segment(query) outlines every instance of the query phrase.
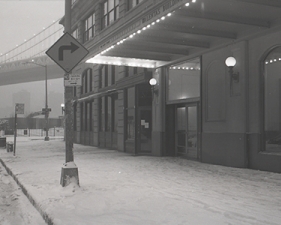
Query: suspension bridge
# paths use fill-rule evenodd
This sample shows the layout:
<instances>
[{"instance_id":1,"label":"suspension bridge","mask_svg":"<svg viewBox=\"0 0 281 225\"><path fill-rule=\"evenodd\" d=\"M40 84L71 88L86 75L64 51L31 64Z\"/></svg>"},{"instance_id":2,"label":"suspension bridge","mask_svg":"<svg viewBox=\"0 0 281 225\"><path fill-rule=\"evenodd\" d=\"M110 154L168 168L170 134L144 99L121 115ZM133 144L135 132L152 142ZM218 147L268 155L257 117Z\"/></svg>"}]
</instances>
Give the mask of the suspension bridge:
<instances>
[{"instance_id":1,"label":"suspension bridge","mask_svg":"<svg viewBox=\"0 0 281 225\"><path fill-rule=\"evenodd\" d=\"M45 54L46 50L56 42L63 34L63 26L59 24L59 20L57 20L41 31L30 38L25 40L22 44L16 46L16 47L5 53L0 53L0 86L27 82L45 80L45 72L43 67L47 66L48 79L63 78L64 71L56 64Z\"/></svg>"}]
</instances>

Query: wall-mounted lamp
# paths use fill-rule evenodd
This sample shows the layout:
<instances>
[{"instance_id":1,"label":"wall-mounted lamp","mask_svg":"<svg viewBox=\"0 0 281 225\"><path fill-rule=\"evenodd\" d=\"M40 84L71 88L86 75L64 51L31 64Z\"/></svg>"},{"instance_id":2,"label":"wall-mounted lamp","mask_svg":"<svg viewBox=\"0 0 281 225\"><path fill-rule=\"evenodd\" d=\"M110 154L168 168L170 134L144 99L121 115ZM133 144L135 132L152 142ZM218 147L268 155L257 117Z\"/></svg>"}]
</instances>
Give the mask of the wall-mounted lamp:
<instances>
[{"instance_id":1,"label":"wall-mounted lamp","mask_svg":"<svg viewBox=\"0 0 281 225\"><path fill-rule=\"evenodd\" d=\"M149 83L151 86L152 93L157 95L158 97L158 88L156 88L157 82L158 81L154 78L151 78L149 81Z\"/></svg>"},{"instance_id":2,"label":"wall-mounted lamp","mask_svg":"<svg viewBox=\"0 0 281 225\"><path fill-rule=\"evenodd\" d=\"M236 64L236 59L233 57L228 57L225 61L226 66L229 68L229 73L232 80L236 82L239 82L239 72L234 73L233 69Z\"/></svg>"},{"instance_id":3,"label":"wall-mounted lamp","mask_svg":"<svg viewBox=\"0 0 281 225\"><path fill-rule=\"evenodd\" d=\"M65 110L65 108L63 107L65 107L64 103L61 104L62 114L63 114Z\"/></svg>"}]
</instances>

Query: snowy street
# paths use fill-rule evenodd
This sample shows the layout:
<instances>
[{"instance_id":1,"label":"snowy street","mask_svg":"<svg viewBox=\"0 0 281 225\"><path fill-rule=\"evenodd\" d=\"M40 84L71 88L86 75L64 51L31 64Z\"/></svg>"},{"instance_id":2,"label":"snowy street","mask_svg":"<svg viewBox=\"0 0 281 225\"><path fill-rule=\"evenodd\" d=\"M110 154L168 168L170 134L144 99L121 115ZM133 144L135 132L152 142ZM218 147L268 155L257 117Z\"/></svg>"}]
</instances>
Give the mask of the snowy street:
<instances>
[{"instance_id":1,"label":"snowy street","mask_svg":"<svg viewBox=\"0 0 281 225\"><path fill-rule=\"evenodd\" d=\"M61 169L65 156L63 140L52 140L48 142L41 140L32 141L19 139L17 143L17 153L16 158L4 149L0 149L0 158L13 172L39 205L52 219L55 225L102 225L106 224L131 225L194 225L246 224L265 225L279 225L281 220L281 174L244 169L230 168L221 166L205 164L180 158L164 157L134 156L113 150L108 150L75 144L74 149L75 162L79 170L80 188L73 183L64 188L60 186Z\"/></svg>"},{"instance_id":2,"label":"snowy street","mask_svg":"<svg viewBox=\"0 0 281 225\"><path fill-rule=\"evenodd\" d=\"M46 224L39 214L34 208L12 178L8 175L4 167L0 163L0 224L3 225L37 225Z\"/></svg>"}]
</instances>

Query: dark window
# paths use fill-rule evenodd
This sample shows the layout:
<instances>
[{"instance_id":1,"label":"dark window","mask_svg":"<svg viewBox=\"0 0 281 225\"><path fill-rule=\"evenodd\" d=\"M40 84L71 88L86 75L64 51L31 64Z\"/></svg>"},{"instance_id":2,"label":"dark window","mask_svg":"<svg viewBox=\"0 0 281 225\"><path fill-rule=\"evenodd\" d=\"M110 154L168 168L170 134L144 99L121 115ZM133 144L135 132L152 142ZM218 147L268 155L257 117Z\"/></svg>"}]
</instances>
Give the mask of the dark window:
<instances>
[{"instance_id":1,"label":"dark window","mask_svg":"<svg viewBox=\"0 0 281 225\"><path fill-rule=\"evenodd\" d=\"M119 0L108 0L104 2L103 7L102 27L102 29L108 26L112 23L119 18Z\"/></svg>"},{"instance_id":2,"label":"dark window","mask_svg":"<svg viewBox=\"0 0 281 225\"><path fill-rule=\"evenodd\" d=\"M92 83L93 80L92 69L88 69L84 71L82 75L82 81L81 94L84 94L92 91L93 88L91 87L93 86Z\"/></svg>"},{"instance_id":3,"label":"dark window","mask_svg":"<svg viewBox=\"0 0 281 225\"><path fill-rule=\"evenodd\" d=\"M115 109L117 102L116 100L117 96L118 95L110 95L112 96L107 96L100 98L99 103L99 113L100 117L99 122L99 127L101 132L107 131L108 132L113 132L117 130L117 126L115 120L117 113Z\"/></svg>"},{"instance_id":4,"label":"dark window","mask_svg":"<svg viewBox=\"0 0 281 225\"><path fill-rule=\"evenodd\" d=\"M89 40L95 36L95 13L91 14L84 22L84 42L88 41Z\"/></svg>"},{"instance_id":5,"label":"dark window","mask_svg":"<svg viewBox=\"0 0 281 225\"><path fill-rule=\"evenodd\" d=\"M129 67L126 66L125 69L125 77L128 77L129 75Z\"/></svg>"},{"instance_id":6,"label":"dark window","mask_svg":"<svg viewBox=\"0 0 281 225\"><path fill-rule=\"evenodd\" d=\"M115 66L111 65L103 65L100 69L100 84L100 88L103 88L115 84L115 76L116 71L119 72L119 71L115 69Z\"/></svg>"},{"instance_id":7,"label":"dark window","mask_svg":"<svg viewBox=\"0 0 281 225\"><path fill-rule=\"evenodd\" d=\"M133 8L137 5L143 1L144 0L128 0L128 10L132 9Z\"/></svg>"},{"instance_id":8,"label":"dark window","mask_svg":"<svg viewBox=\"0 0 281 225\"><path fill-rule=\"evenodd\" d=\"M135 89L134 87L132 88L128 88L126 92L125 99L125 112L126 130L126 140L131 139L135 139Z\"/></svg>"}]
</instances>

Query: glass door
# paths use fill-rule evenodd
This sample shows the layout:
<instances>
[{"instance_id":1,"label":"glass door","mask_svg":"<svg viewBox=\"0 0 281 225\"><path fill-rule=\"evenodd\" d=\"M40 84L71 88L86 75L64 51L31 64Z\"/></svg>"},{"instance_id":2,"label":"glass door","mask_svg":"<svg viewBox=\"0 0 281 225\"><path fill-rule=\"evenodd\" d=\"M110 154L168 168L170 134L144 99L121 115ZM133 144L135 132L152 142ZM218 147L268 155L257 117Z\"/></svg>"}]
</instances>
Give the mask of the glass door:
<instances>
[{"instance_id":1,"label":"glass door","mask_svg":"<svg viewBox=\"0 0 281 225\"><path fill-rule=\"evenodd\" d=\"M197 104L187 104L189 105L180 106L176 107L176 155L180 155L193 159L198 159L198 109Z\"/></svg>"},{"instance_id":2,"label":"glass door","mask_svg":"<svg viewBox=\"0 0 281 225\"><path fill-rule=\"evenodd\" d=\"M149 108L141 107L140 109L139 107L138 120L138 134L137 138L138 146L137 150L138 154L152 153L151 152L152 142L151 138L152 134L152 115L151 108Z\"/></svg>"}]
</instances>

